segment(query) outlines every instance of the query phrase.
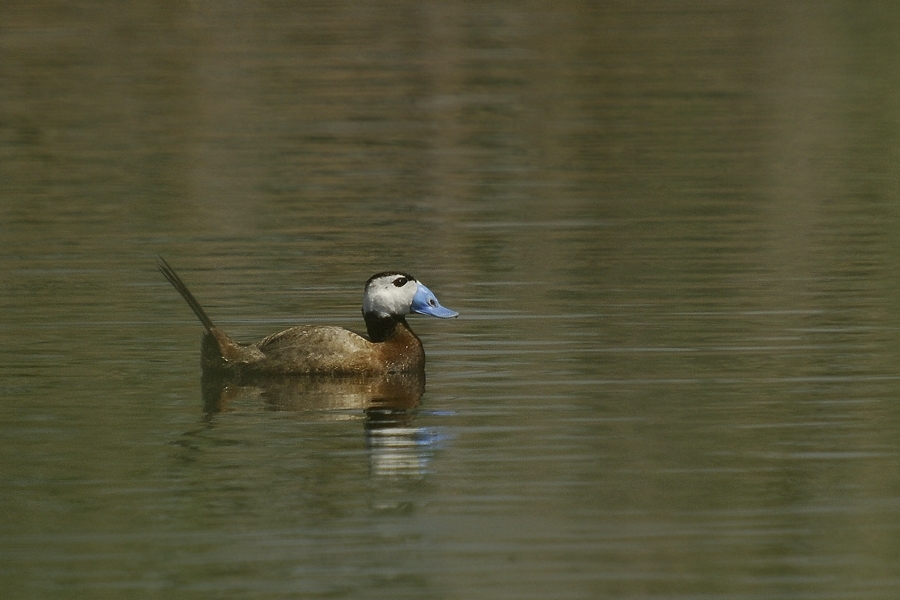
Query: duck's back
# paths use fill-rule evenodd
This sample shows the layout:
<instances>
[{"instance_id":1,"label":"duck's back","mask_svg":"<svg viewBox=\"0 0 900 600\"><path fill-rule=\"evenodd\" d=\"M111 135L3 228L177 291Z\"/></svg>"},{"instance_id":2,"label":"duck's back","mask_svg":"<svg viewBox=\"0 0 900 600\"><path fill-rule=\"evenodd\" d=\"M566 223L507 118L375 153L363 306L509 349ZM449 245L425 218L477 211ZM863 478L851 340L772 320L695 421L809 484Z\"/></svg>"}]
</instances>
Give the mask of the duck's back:
<instances>
[{"instance_id":1,"label":"duck's back","mask_svg":"<svg viewBox=\"0 0 900 600\"><path fill-rule=\"evenodd\" d=\"M378 370L372 360L375 353L374 345L362 336L343 328L334 326L296 326L264 338L254 345L265 357L266 371L286 373L358 373Z\"/></svg>"}]
</instances>

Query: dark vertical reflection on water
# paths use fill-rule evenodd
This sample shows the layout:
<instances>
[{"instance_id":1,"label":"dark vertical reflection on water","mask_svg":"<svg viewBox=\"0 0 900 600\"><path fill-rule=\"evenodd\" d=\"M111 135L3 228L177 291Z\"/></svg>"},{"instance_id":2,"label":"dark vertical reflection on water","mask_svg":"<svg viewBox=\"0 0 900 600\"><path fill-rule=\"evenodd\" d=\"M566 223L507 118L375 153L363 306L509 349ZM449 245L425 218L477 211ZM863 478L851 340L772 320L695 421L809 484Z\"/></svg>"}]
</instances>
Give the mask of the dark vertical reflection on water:
<instances>
[{"instance_id":1,"label":"dark vertical reflection on water","mask_svg":"<svg viewBox=\"0 0 900 600\"><path fill-rule=\"evenodd\" d=\"M290 4L11 3L0 8L0 447L0 586L12 597L217 597L812 598L897 596L899 305L896 117L898 12L891 4L658 2ZM330 323L362 330L358 303L365 278L388 267L410 270L463 316L450 324L411 320L428 353L428 385L407 387L392 406L373 401L372 388L278 383L210 389L199 379L200 325L153 267L156 252L172 259L216 322L244 342L296 323Z\"/></svg>"}]
</instances>

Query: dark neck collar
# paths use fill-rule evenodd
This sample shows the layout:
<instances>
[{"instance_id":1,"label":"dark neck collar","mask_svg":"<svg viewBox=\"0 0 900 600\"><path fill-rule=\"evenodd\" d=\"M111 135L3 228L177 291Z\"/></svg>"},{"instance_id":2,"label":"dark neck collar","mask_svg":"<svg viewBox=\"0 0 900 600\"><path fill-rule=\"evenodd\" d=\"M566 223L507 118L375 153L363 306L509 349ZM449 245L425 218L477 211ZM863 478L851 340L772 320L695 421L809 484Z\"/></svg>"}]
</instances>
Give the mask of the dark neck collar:
<instances>
[{"instance_id":1,"label":"dark neck collar","mask_svg":"<svg viewBox=\"0 0 900 600\"><path fill-rule=\"evenodd\" d=\"M366 324L368 336L371 342L382 342L392 337L399 326L408 328L404 316L398 316L382 317L372 313L364 313L363 316Z\"/></svg>"}]
</instances>

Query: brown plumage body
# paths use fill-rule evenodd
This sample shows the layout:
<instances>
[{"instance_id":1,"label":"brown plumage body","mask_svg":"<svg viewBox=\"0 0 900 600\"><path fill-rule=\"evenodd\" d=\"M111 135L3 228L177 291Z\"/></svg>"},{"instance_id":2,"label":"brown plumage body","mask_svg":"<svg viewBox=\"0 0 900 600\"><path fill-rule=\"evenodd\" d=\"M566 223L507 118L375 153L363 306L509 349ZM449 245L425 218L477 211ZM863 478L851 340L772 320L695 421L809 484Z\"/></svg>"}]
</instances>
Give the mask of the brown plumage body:
<instances>
[{"instance_id":1,"label":"brown plumage body","mask_svg":"<svg viewBox=\"0 0 900 600\"><path fill-rule=\"evenodd\" d=\"M353 375L380 374L423 371L425 366L425 354L421 341L410 329L405 319L401 317L393 323L392 331L382 341L371 341L371 335L365 337L345 329L333 326L297 326L271 335L253 344L238 344L218 328L210 329L203 337L201 358L203 370L228 371L242 375L270 374L275 375L309 374Z\"/></svg>"}]
</instances>

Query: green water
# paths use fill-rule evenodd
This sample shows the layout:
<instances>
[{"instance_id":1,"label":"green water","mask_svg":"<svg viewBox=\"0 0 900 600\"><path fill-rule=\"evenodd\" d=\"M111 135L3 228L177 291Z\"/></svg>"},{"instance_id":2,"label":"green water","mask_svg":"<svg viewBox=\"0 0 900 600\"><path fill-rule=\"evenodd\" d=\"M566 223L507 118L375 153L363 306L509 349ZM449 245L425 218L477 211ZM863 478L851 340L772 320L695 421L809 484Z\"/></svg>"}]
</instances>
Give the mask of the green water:
<instances>
[{"instance_id":1,"label":"green water","mask_svg":"<svg viewBox=\"0 0 900 600\"><path fill-rule=\"evenodd\" d=\"M900 287L897 68L900 11L888 3L465 3L79 3L29 2L0 7L0 435L0 587L8 598L642 598L767 599L896 598L900 590ZM428 354L426 389L408 388L404 411L365 410L367 388L298 385L237 389L211 402L202 392L199 365L200 324L154 267L157 253L172 262L219 326L244 342L299 323L328 323L361 330L361 287L370 274L390 268L410 271L462 316L455 321L411 318Z\"/></svg>"}]
</instances>

